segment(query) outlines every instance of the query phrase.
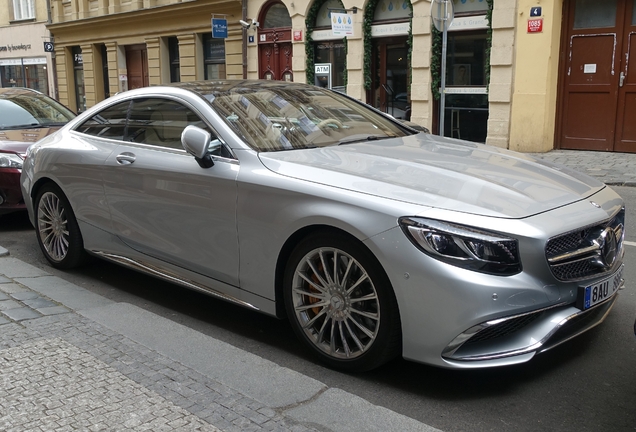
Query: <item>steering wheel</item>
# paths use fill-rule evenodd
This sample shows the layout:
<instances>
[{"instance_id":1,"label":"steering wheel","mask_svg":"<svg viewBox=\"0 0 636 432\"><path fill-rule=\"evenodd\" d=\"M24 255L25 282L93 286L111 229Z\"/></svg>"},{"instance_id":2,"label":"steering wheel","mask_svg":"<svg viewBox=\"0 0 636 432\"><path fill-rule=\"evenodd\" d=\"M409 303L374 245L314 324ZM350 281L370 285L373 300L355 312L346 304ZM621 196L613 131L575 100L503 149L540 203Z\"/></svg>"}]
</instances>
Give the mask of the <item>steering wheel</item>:
<instances>
[{"instance_id":1,"label":"steering wheel","mask_svg":"<svg viewBox=\"0 0 636 432\"><path fill-rule=\"evenodd\" d=\"M321 121L317 124L317 127L322 128L331 125L335 125L337 129L338 128L344 128L343 124L339 121L333 118L329 118Z\"/></svg>"}]
</instances>

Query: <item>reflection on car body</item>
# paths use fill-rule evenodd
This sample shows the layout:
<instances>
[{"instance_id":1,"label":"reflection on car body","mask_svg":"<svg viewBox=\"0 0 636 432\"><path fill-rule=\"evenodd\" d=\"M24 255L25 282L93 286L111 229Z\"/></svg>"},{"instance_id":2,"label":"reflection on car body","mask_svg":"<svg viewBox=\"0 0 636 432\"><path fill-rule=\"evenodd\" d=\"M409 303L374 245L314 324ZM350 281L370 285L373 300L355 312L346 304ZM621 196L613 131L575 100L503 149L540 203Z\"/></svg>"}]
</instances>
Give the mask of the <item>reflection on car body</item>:
<instances>
[{"instance_id":1,"label":"reflection on car body","mask_svg":"<svg viewBox=\"0 0 636 432\"><path fill-rule=\"evenodd\" d=\"M19 180L23 162L27 149L30 145L54 132L76 115L54 100L36 90L12 87L10 88L0 88L0 215L26 209L19 184Z\"/></svg>"},{"instance_id":2,"label":"reflection on car body","mask_svg":"<svg viewBox=\"0 0 636 432\"><path fill-rule=\"evenodd\" d=\"M23 193L44 255L57 268L70 268L82 263L86 252L271 315L288 318L299 339L324 363L345 370L369 370L399 355L408 359L447 368L477 368L521 363L601 323L616 301L622 281L625 206L618 195L599 181L531 157L497 148L421 133L347 96L328 90L302 84L248 80L186 83L133 90L111 98L88 110L56 134L31 147L22 176ZM596 292L594 302L581 301Z\"/></svg>"}]
</instances>

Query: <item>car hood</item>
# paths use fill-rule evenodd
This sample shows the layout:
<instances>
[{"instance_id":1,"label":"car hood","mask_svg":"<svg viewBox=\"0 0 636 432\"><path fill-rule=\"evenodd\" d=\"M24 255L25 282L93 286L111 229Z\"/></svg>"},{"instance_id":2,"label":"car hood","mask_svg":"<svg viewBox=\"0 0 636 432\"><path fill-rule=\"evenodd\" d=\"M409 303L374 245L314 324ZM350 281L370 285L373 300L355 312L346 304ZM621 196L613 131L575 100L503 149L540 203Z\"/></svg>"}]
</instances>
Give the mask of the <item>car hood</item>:
<instances>
[{"instance_id":1,"label":"car hood","mask_svg":"<svg viewBox=\"0 0 636 432\"><path fill-rule=\"evenodd\" d=\"M43 138L58 130L61 127L45 127L41 128L19 129L4 130L0 130L0 151L6 151L18 153L24 156L28 147Z\"/></svg>"},{"instance_id":2,"label":"car hood","mask_svg":"<svg viewBox=\"0 0 636 432\"><path fill-rule=\"evenodd\" d=\"M530 155L517 153L494 147L419 133L406 137L313 149L260 153L259 158L268 169L282 175L357 192L419 205L487 216L507 218L523 218L586 198L604 188L604 183L566 168L543 161Z\"/></svg>"}]
</instances>

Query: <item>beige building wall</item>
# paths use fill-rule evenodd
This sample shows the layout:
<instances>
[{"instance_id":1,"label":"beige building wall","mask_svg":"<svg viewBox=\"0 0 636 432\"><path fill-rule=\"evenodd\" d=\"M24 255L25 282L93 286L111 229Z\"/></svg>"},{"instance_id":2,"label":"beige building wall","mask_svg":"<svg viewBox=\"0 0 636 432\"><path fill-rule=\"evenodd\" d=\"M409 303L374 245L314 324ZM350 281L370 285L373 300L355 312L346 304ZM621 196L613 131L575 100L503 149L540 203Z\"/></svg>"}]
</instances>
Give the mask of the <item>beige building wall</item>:
<instances>
[{"instance_id":1,"label":"beige building wall","mask_svg":"<svg viewBox=\"0 0 636 432\"><path fill-rule=\"evenodd\" d=\"M9 60L32 59L46 59L46 72L48 84L48 94L55 98L56 94L55 75L53 57L52 53L45 53L43 43L50 40L50 34L46 27L48 17L47 0L34 0L34 6L35 18L18 21L14 20L12 0L5 0L0 3L0 59Z\"/></svg>"},{"instance_id":2,"label":"beige building wall","mask_svg":"<svg viewBox=\"0 0 636 432\"><path fill-rule=\"evenodd\" d=\"M227 78L242 78L242 32L240 23L242 1L238 0L220 3L215 0L182 1L176 0L51 0L52 23L48 28L55 36L58 72L60 76L60 101L75 109L75 88L71 50L73 46L80 46L82 50L87 108L104 99L104 80L102 70L101 45L106 45L108 70L108 85L111 94L127 90L126 45L145 44L147 51L149 85L160 85L169 81L169 54L166 44L167 37L176 36L179 41L181 81L191 81L204 78L204 64L201 34L211 32L211 19L213 13L220 17L224 15L228 18L228 37L225 41Z\"/></svg>"},{"instance_id":3,"label":"beige building wall","mask_svg":"<svg viewBox=\"0 0 636 432\"><path fill-rule=\"evenodd\" d=\"M527 33L527 24L531 6L537 6L537 2L532 0L518 0L518 12L516 18L516 52L514 90L511 114L510 149L523 152L545 152L555 148L555 142L559 64L563 0L542 0L540 4L543 10L543 33Z\"/></svg>"}]
</instances>

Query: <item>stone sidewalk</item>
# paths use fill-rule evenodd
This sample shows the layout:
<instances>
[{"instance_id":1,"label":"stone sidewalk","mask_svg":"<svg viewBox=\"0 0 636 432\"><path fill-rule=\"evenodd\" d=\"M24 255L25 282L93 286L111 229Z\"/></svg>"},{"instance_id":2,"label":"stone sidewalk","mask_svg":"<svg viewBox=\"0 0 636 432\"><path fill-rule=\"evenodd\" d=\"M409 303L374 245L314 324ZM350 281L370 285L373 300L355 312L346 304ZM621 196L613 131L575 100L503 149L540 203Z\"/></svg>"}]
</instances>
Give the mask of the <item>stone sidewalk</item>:
<instances>
[{"instance_id":1,"label":"stone sidewalk","mask_svg":"<svg viewBox=\"0 0 636 432\"><path fill-rule=\"evenodd\" d=\"M568 150L554 150L546 153L534 153L533 155L557 164L564 165L577 171L594 177L609 185L636 187L636 153L623 153Z\"/></svg>"},{"instance_id":2,"label":"stone sidewalk","mask_svg":"<svg viewBox=\"0 0 636 432\"><path fill-rule=\"evenodd\" d=\"M116 303L11 257L8 251L0 246L0 430L5 432L40 431L292 431L432 431L436 429L286 368L126 303Z\"/></svg>"}]
</instances>

